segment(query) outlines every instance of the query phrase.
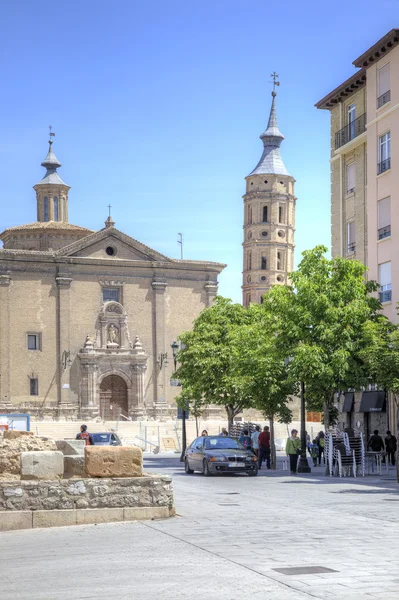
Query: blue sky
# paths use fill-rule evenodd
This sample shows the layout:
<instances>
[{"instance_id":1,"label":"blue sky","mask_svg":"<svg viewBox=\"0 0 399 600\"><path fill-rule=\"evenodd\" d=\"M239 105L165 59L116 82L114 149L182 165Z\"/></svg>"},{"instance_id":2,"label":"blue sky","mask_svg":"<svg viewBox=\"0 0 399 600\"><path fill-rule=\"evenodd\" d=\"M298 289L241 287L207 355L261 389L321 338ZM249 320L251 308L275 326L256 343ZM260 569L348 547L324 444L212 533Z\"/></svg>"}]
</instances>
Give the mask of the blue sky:
<instances>
[{"instance_id":1,"label":"blue sky","mask_svg":"<svg viewBox=\"0 0 399 600\"><path fill-rule=\"evenodd\" d=\"M399 0L364 1L325 3L319 1L221 0L92 1L2 0L0 11L0 32L2 65L0 107L0 167L1 229L36 220L35 196L32 187L45 174L40 164L47 152L47 128L50 123L56 132L54 151L63 165L59 174L70 186L69 221L94 229L102 228L110 202L117 228L168 256L178 257L177 232L183 232L185 258L221 261L229 265L220 278L220 293L241 301L242 229L244 178L255 167L263 146L259 138L267 123L271 97L270 73L277 70L281 81L277 101L279 126L286 138L281 148L284 162L297 181L296 264L302 251L319 243L330 244L329 189L329 113L314 109L314 103L356 71L351 62L392 28L399 25Z\"/></svg>"}]
</instances>

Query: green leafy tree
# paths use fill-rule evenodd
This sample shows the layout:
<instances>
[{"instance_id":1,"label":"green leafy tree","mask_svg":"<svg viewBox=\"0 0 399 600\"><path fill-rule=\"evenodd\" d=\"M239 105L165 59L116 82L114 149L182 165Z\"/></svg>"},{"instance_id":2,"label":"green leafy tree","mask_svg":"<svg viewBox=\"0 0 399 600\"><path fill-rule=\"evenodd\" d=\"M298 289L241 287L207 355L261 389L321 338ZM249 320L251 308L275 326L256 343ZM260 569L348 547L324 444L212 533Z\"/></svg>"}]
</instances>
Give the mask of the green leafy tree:
<instances>
[{"instance_id":1,"label":"green leafy tree","mask_svg":"<svg viewBox=\"0 0 399 600\"><path fill-rule=\"evenodd\" d=\"M247 311L241 304L234 304L229 300L222 297L217 297L212 307L205 309L199 316L194 323L193 329L184 333L179 337L183 348L179 351L177 359L179 366L175 375L180 381L183 387L185 397L192 406L194 398L198 410L202 402L205 406L211 404L225 406L230 429L235 416L251 405L252 399L248 395L244 380L237 366L235 344L237 339L236 330L249 320Z\"/></svg>"},{"instance_id":2,"label":"green leafy tree","mask_svg":"<svg viewBox=\"0 0 399 600\"><path fill-rule=\"evenodd\" d=\"M252 304L248 309L248 321L235 330L235 342L233 346L238 370L242 376L247 396L251 398L253 407L261 411L270 423L272 458L272 468L276 468L276 459L274 441L274 420L284 423L290 423L293 415L287 405L290 395L295 395L298 387L296 381L288 376L287 366L283 355L279 354L275 341L274 322L270 315L264 311L261 305Z\"/></svg>"},{"instance_id":3,"label":"green leafy tree","mask_svg":"<svg viewBox=\"0 0 399 600\"><path fill-rule=\"evenodd\" d=\"M360 262L339 257L331 259L326 258L327 247L319 246L303 253L303 258L297 270L291 276L292 286L274 286L266 296L262 306L274 319L276 330L276 343L279 353L290 358L288 370L292 378L304 383L309 407L313 410L323 409L325 428L330 427L330 414L333 410L334 394L339 390L361 385L367 378L366 367L359 354L364 344L363 330L365 323L376 319L381 307L379 300L371 294L379 289L377 282L365 280L365 268Z\"/></svg>"}]
</instances>

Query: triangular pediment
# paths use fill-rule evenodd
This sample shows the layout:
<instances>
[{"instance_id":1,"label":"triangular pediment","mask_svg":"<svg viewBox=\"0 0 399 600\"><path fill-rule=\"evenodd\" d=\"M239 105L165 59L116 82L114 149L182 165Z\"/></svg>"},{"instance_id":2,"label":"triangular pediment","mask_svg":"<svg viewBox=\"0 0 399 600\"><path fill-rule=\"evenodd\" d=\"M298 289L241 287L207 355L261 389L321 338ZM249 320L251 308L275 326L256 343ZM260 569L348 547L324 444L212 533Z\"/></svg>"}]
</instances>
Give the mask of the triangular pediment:
<instances>
[{"instance_id":1,"label":"triangular pediment","mask_svg":"<svg viewBox=\"0 0 399 600\"><path fill-rule=\"evenodd\" d=\"M81 257L90 258L141 261L155 261L170 262L169 258L152 249L118 230L113 227L108 227L85 237L57 251L57 256ZM110 249L114 251L113 255Z\"/></svg>"}]
</instances>

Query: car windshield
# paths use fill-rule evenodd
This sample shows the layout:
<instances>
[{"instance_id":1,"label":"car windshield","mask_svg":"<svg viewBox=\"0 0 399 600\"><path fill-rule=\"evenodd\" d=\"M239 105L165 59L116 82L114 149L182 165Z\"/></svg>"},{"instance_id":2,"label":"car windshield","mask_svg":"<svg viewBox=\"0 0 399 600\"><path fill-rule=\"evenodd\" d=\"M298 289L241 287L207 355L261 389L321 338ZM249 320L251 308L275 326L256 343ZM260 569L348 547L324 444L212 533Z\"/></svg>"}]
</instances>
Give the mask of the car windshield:
<instances>
[{"instance_id":1,"label":"car windshield","mask_svg":"<svg viewBox=\"0 0 399 600\"><path fill-rule=\"evenodd\" d=\"M94 443L103 442L108 442L110 439L110 435L112 434L104 433L96 433L91 435Z\"/></svg>"},{"instance_id":2,"label":"car windshield","mask_svg":"<svg viewBox=\"0 0 399 600\"><path fill-rule=\"evenodd\" d=\"M204 449L245 449L236 439L226 437L222 437L216 436L218 437L204 437Z\"/></svg>"}]
</instances>

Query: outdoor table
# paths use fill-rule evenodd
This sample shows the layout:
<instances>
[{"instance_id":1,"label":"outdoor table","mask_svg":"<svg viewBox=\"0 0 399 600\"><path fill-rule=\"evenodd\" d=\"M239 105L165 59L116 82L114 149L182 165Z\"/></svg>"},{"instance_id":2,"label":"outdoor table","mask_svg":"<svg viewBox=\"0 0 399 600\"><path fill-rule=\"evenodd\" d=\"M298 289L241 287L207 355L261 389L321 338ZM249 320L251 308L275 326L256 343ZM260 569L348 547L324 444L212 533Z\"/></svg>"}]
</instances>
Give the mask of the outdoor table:
<instances>
[{"instance_id":1,"label":"outdoor table","mask_svg":"<svg viewBox=\"0 0 399 600\"><path fill-rule=\"evenodd\" d=\"M376 465L378 475L382 475L382 470L383 458L387 456L385 451L376 452L374 451L366 451L365 454L367 474L371 466L372 472L374 472L374 465ZM387 474L389 471L389 467L387 461L385 461Z\"/></svg>"}]
</instances>

